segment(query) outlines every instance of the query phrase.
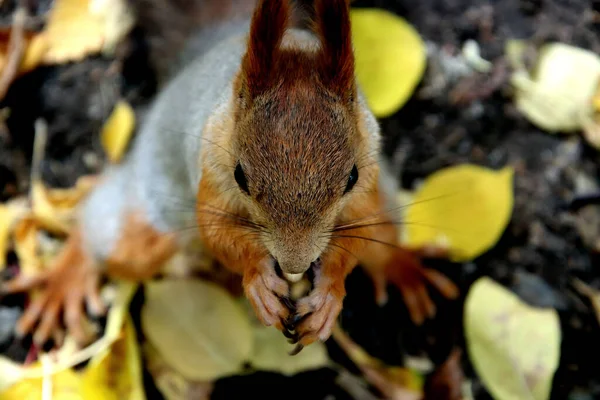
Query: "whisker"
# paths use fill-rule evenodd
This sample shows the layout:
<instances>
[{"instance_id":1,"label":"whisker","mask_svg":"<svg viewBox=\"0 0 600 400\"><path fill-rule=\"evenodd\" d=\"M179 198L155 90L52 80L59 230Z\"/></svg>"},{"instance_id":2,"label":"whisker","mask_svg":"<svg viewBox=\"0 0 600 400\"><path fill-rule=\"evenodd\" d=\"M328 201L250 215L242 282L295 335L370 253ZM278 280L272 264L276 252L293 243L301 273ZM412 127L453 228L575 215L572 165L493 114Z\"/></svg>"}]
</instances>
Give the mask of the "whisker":
<instances>
[{"instance_id":1,"label":"whisker","mask_svg":"<svg viewBox=\"0 0 600 400\"><path fill-rule=\"evenodd\" d=\"M353 257L357 259L358 259L358 257L352 253L352 252L340 245L332 241L332 242L329 243L329 246L333 246L333 248L340 249L346 252L352 256Z\"/></svg>"},{"instance_id":2,"label":"whisker","mask_svg":"<svg viewBox=\"0 0 600 400\"><path fill-rule=\"evenodd\" d=\"M377 239L351 235L334 235L336 236L332 236L332 238L343 238L356 239L363 240L380 244L389 246L396 249L401 249L401 247L394 244L382 241Z\"/></svg>"},{"instance_id":3,"label":"whisker","mask_svg":"<svg viewBox=\"0 0 600 400\"><path fill-rule=\"evenodd\" d=\"M344 229L350 227L354 225L385 214L393 212L412 206L418 205L435 200L453 195L454 194L447 194L433 197L415 202L413 202L396 207L373 214L365 217L357 218L358 219L348 221L343 225L338 226L334 228L334 231L339 228L340 229Z\"/></svg>"}]
</instances>

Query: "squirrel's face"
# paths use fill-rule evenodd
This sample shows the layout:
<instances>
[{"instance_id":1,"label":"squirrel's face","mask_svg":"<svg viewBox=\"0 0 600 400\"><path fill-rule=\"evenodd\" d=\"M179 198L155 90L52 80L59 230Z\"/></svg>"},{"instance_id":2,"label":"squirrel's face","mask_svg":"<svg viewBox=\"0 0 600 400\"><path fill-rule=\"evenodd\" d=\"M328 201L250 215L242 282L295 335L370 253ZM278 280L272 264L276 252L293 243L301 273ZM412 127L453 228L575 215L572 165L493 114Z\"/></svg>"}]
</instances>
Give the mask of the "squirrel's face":
<instances>
[{"instance_id":1,"label":"squirrel's face","mask_svg":"<svg viewBox=\"0 0 600 400\"><path fill-rule=\"evenodd\" d=\"M289 87L284 85L271 93L256 99L249 110L240 116L236 125L236 141L233 152L236 158L233 176L246 202L252 221L264 228L260 235L263 243L285 273L296 274L305 272L327 247L333 226L343 206L359 187L361 164L359 149L361 145L356 120L353 114L354 103L345 104L325 93L319 93L312 84L301 82L299 87Z\"/></svg>"},{"instance_id":2,"label":"squirrel's face","mask_svg":"<svg viewBox=\"0 0 600 400\"><path fill-rule=\"evenodd\" d=\"M314 5L314 36L308 41L286 28L291 10L288 0L259 0L253 16L246 53L234 86L235 107L231 174L238 186L253 222L261 226L260 236L263 244L288 275L304 273L327 248L332 229L343 207L361 182L361 149L367 148L360 134L348 5L347 0L315 0Z\"/></svg>"}]
</instances>

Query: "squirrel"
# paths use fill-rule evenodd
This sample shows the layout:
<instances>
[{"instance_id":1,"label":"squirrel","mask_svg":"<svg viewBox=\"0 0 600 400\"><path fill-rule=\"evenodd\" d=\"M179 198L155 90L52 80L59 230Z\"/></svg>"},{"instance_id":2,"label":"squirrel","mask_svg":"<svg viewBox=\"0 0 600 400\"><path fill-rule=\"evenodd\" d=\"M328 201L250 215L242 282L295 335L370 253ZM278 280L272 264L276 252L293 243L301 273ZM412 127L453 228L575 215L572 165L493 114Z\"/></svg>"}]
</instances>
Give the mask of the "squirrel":
<instances>
[{"instance_id":1,"label":"squirrel","mask_svg":"<svg viewBox=\"0 0 600 400\"><path fill-rule=\"evenodd\" d=\"M373 280L377 303L385 304L388 282L399 287L413 321L419 324L437 312L426 286L431 285L448 298L456 298L459 290L444 274L423 267L417 254L402 247L398 240L398 224L395 215L396 180L389 172L381 151L380 128L356 82L348 0L315 0L307 29L289 24L297 8L291 0L258 0L248 24L233 24L230 32L174 75L155 100L140 129L130 153L123 162L104 171L100 181L83 203L77 227L69 236L61 252L44 273L34 276L17 276L1 285L2 293L13 293L42 287L41 295L28 306L15 328L20 335L32 332L35 343L44 343L63 322L75 339L82 340L85 304L93 314L106 311L98 292L102 277L141 281L157 275L164 264L180 249L198 242L220 265L241 276L244 293L261 323L295 335L293 339L300 347L328 339L343 305L345 277L359 264ZM308 273L312 278L312 290L298 301L290 301L290 285ZM172 198L183 204L194 204L194 215L173 212Z\"/></svg>"}]
</instances>

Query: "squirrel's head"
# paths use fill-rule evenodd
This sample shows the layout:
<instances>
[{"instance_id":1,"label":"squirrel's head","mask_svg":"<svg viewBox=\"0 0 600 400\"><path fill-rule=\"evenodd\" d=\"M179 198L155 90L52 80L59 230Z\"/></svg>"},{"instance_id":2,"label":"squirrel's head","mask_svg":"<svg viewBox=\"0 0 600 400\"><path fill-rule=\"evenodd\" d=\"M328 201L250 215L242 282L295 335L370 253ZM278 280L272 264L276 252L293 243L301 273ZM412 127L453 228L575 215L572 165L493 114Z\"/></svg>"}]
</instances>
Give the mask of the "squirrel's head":
<instances>
[{"instance_id":1,"label":"squirrel's head","mask_svg":"<svg viewBox=\"0 0 600 400\"><path fill-rule=\"evenodd\" d=\"M332 229L344 206L361 184L363 165L372 164L365 155L365 138L360 129L361 107L357 98L348 6L347 0L316 0L314 8L314 37L307 43L292 35L286 35L291 6L284 0L263 0L258 2L251 25L247 49L235 85L235 127L232 150L234 170L232 174L243 197L252 220L262 226L261 240L286 274L300 274L306 271L328 246Z\"/></svg>"}]
</instances>

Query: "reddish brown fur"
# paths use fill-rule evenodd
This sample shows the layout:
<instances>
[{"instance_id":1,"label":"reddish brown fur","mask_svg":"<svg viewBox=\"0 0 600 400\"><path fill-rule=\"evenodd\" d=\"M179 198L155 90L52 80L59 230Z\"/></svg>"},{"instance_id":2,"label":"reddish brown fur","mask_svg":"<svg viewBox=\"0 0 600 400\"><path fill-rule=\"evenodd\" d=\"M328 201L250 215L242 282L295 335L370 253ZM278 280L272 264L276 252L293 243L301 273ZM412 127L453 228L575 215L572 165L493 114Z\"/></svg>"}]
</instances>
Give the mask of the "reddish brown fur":
<instances>
[{"instance_id":1,"label":"reddish brown fur","mask_svg":"<svg viewBox=\"0 0 600 400\"><path fill-rule=\"evenodd\" d=\"M342 305L345 277L360 261L373 278L381 298L387 278L400 287L415 322L420 322L435 310L425 288L428 281L449 297L456 296L456 288L445 278L423 269L414 255L399 248L396 228L388 218L378 181L379 168L374 154L365 150L374 148L375 135L368 131L364 120L365 110L359 108L354 95L354 80L347 5L344 0L317 0L316 11L322 50L279 49L288 19L289 6L286 1L262 0L254 13L248 50L235 83L234 103L226 116L215 117L202 134L212 133L220 144L213 149L232 169L223 171L204 165L198 192L197 215L202 244L227 268L243 275L244 290L261 322L281 328L290 311L279 299L288 295L289 285L276 275L272 248L267 248L269 242L280 241L294 253L301 253L304 239L311 235L322 238L331 232L332 226L369 218L371 224L353 230L335 231L321 254L321 267L317 268L313 291L298 302L295 312L304 317L296 328L302 344L328 339ZM20 326L30 329L36 320L42 319L42 334L52 331L61 307L67 308L67 323L71 331L76 331L84 299L97 300L97 279L100 271L93 268L91 258L83 252L79 234L74 234L49 274L29 281L17 281L3 287L7 291L20 291L46 282L50 285L39 301L29 308ZM142 280L153 275L175 250L175 241L156 232L141 215L131 214L116 249L107 262L109 275ZM234 185L234 168L239 161L246 173L251 197L237 190L223 190ZM359 167L359 189L342 195L353 163ZM261 223L260 229L248 230L241 220Z\"/></svg>"},{"instance_id":2,"label":"reddish brown fur","mask_svg":"<svg viewBox=\"0 0 600 400\"><path fill-rule=\"evenodd\" d=\"M288 23L289 15L289 5L287 0L260 0L255 9L250 30L247 52L242 60L243 70L244 89L248 90L248 95L252 98L260 94L274 82L271 71L277 60L279 54L278 50Z\"/></svg>"},{"instance_id":3,"label":"reddish brown fur","mask_svg":"<svg viewBox=\"0 0 600 400\"><path fill-rule=\"evenodd\" d=\"M317 18L314 29L319 35L323 47L319 55L319 68L324 83L344 101L354 98L355 94L354 73L354 57L351 39L351 30L348 0L315 0L315 9Z\"/></svg>"}]
</instances>

